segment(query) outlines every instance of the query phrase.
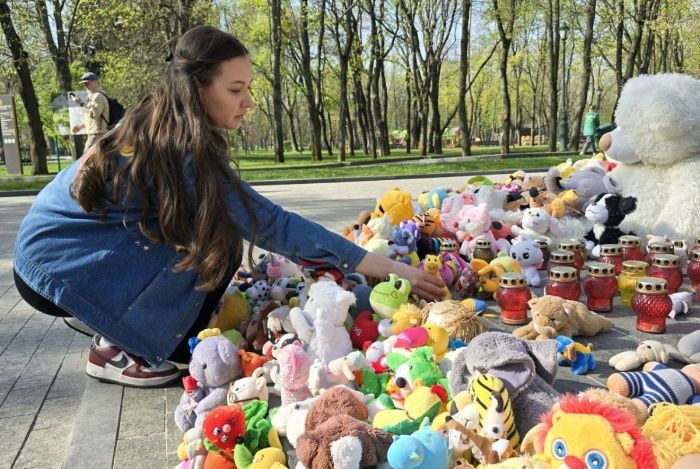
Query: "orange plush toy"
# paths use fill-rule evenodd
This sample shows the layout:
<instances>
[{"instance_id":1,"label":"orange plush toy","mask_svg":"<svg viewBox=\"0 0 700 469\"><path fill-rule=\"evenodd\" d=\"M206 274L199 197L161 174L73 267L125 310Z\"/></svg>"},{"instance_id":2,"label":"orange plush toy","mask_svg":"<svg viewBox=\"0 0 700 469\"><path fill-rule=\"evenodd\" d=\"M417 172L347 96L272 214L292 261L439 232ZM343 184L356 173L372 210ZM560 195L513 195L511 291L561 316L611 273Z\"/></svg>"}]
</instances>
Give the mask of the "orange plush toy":
<instances>
[{"instance_id":1,"label":"orange plush toy","mask_svg":"<svg viewBox=\"0 0 700 469\"><path fill-rule=\"evenodd\" d=\"M239 349L238 354L240 358L240 364L242 372L244 377L250 377L256 369L260 367L270 359L269 357L259 355L253 352L249 352L241 349Z\"/></svg>"}]
</instances>

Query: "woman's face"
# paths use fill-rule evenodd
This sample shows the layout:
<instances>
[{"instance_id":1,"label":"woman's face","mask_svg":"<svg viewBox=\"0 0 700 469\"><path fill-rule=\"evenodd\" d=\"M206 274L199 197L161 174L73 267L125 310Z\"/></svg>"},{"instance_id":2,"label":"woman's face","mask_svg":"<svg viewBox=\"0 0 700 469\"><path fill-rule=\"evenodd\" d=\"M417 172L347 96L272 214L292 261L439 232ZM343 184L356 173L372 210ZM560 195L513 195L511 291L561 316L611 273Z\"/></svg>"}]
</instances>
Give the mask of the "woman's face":
<instances>
[{"instance_id":1,"label":"woman's face","mask_svg":"<svg viewBox=\"0 0 700 469\"><path fill-rule=\"evenodd\" d=\"M246 112L254 106L250 90L250 86L252 79L252 65L250 60L246 55L223 61L219 67L219 72L208 86L199 88L200 98L207 114L216 127L223 129L238 129Z\"/></svg>"}]
</instances>

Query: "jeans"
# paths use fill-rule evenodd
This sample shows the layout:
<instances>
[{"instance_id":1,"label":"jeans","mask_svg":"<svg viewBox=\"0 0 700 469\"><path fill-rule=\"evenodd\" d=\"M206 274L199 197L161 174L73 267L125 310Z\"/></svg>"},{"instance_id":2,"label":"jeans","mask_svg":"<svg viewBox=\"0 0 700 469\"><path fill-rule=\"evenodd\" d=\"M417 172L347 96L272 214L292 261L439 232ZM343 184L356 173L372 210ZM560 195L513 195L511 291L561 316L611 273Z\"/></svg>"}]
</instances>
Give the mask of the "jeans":
<instances>
[{"instance_id":1,"label":"jeans","mask_svg":"<svg viewBox=\"0 0 700 469\"><path fill-rule=\"evenodd\" d=\"M594 154L598 153L595 146L595 142L593 136L586 136L586 141L583 148L581 152L581 154L587 154L589 147L592 149L592 153Z\"/></svg>"},{"instance_id":2,"label":"jeans","mask_svg":"<svg viewBox=\"0 0 700 469\"><path fill-rule=\"evenodd\" d=\"M190 337L194 337L202 330L206 328L212 315L214 312L228 285L228 281L215 290L207 294L199 312L198 316L188 333L183 336L183 340L179 343L168 359L171 361L179 363L188 363L190 356L189 346L188 342ZM15 285L22 298L33 308L42 313L57 317L71 317L71 315L30 288L15 271L14 276Z\"/></svg>"}]
</instances>

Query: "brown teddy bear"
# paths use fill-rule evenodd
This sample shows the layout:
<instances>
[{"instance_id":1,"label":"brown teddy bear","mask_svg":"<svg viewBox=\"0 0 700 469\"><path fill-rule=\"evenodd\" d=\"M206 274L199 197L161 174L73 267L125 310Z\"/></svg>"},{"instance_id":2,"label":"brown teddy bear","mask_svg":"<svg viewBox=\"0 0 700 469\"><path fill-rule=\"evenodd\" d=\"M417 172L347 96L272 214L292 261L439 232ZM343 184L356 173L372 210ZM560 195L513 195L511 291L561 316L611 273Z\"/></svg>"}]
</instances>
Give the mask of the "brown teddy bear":
<instances>
[{"instance_id":1,"label":"brown teddy bear","mask_svg":"<svg viewBox=\"0 0 700 469\"><path fill-rule=\"evenodd\" d=\"M373 427L349 415L339 414L332 417L319 425L313 430L308 430L297 439L296 451L300 462L308 469L332 469L336 467L374 467L381 463L386 461L387 452L393 441L393 437L391 433Z\"/></svg>"},{"instance_id":2,"label":"brown teddy bear","mask_svg":"<svg viewBox=\"0 0 700 469\"><path fill-rule=\"evenodd\" d=\"M560 335L564 335L568 337L581 336L591 337L601 332L610 330L613 324L609 319L588 310L586 306L579 302L566 300L556 296L547 295L532 299L528 302L532 316L532 321L528 324L514 330L513 334L517 337L526 340L534 340L553 339Z\"/></svg>"},{"instance_id":3,"label":"brown teddy bear","mask_svg":"<svg viewBox=\"0 0 700 469\"><path fill-rule=\"evenodd\" d=\"M368 407L357 396L355 392L344 386L334 386L323 392L315 402L311 405L305 421L305 431L313 430L318 426L335 415L341 414L348 415L358 420L365 421L369 418Z\"/></svg>"},{"instance_id":4,"label":"brown teddy bear","mask_svg":"<svg viewBox=\"0 0 700 469\"><path fill-rule=\"evenodd\" d=\"M372 427L365 422L368 418L368 408L355 392L343 386L335 386L322 393L320 397L311 405L305 421L305 431L296 441L297 456L302 464L309 469L330 469L334 467L362 467L375 466L386 460L386 453L393 440L391 433Z\"/></svg>"}]
</instances>

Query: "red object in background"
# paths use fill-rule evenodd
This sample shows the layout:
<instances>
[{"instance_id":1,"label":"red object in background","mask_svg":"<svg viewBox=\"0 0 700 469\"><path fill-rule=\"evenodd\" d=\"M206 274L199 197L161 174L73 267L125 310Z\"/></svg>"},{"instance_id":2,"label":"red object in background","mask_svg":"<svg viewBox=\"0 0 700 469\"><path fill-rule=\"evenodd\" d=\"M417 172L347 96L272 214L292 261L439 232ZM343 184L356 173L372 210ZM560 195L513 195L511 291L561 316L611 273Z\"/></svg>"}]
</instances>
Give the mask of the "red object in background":
<instances>
[{"instance_id":1,"label":"red object in background","mask_svg":"<svg viewBox=\"0 0 700 469\"><path fill-rule=\"evenodd\" d=\"M700 249L695 249L691 251L690 259L687 268L687 274L690 280L693 291L698 292L700 285Z\"/></svg>"},{"instance_id":2,"label":"red object in background","mask_svg":"<svg viewBox=\"0 0 700 469\"><path fill-rule=\"evenodd\" d=\"M667 292L667 284L665 280L652 277L643 277L638 280L636 291L632 298L632 307L637 316L637 329L644 332L653 333L664 333L666 325L666 318L670 312L672 307L672 301Z\"/></svg>"},{"instance_id":3,"label":"red object in background","mask_svg":"<svg viewBox=\"0 0 700 469\"><path fill-rule=\"evenodd\" d=\"M676 293L680 287L683 281L683 274L680 267L679 257L672 254L656 254L652 262L652 266L649 272L649 276L665 279L668 285L668 293L671 294Z\"/></svg>"},{"instance_id":4,"label":"red object in background","mask_svg":"<svg viewBox=\"0 0 700 469\"><path fill-rule=\"evenodd\" d=\"M205 436L209 439L212 444L223 450L233 450L237 442L237 438L245 436L245 419L243 409L237 404L222 406L213 409L206 416L202 425Z\"/></svg>"},{"instance_id":5,"label":"red object in background","mask_svg":"<svg viewBox=\"0 0 700 469\"><path fill-rule=\"evenodd\" d=\"M641 248L641 241L639 237L631 235L624 235L619 238L619 244L622 248L622 262L629 260L644 261L645 257L643 252Z\"/></svg>"},{"instance_id":6,"label":"red object in background","mask_svg":"<svg viewBox=\"0 0 700 469\"><path fill-rule=\"evenodd\" d=\"M653 259L656 254L674 254L674 249L672 243L661 241L656 242L652 242L647 245L647 254L644 260L650 266L652 265Z\"/></svg>"},{"instance_id":7,"label":"red object in background","mask_svg":"<svg viewBox=\"0 0 700 469\"><path fill-rule=\"evenodd\" d=\"M570 267L575 268L575 257L573 252L567 251L557 250L550 253L549 268L550 270L555 267Z\"/></svg>"},{"instance_id":8,"label":"red object in background","mask_svg":"<svg viewBox=\"0 0 700 469\"><path fill-rule=\"evenodd\" d=\"M183 385L184 387L184 391L189 394L191 394L197 387L197 382L195 378L189 375L182 378Z\"/></svg>"},{"instance_id":9,"label":"red object in background","mask_svg":"<svg viewBox=\"0 0 700 469\"><path fill-rule=\"evenodd\" d=\"M606 245L600 245L600 256L599 260L601 263L605 263L613 265L615 270L615 274L619 275L622 269L622 264L623 260L622 255L622 249L619 245L613 244Z\"/></svg>"},{"instance_id":10,"label":"red object in background","mask_svg":"<svg viewBox=\"0 0 700 469\"><path fill-rule=\"evenodd\" d=\"M568 240L560 241L558 247L559 251L568 251L574 253L574 267L579 271L584 267L585 261L582 251L583 248L579 240L574 239L570 239Z\"/></svg>"},{"instance_id":11,"label":"red object in background","mask_svg":"<svg viewBox=\"0 0 700 469\"><path fill-rule=\"evenodd\" d=\"M527 324L528 318L527 310L528 308L528 303L532 296L527 284L525 276L522 273L514 272L504 273L501 277L495 299L501 310L501 319L503 323L511 325Z\"/></svg>"},{"instance_id":12,"label":"red object in background","mask_svg":"<svg viewBox=\"0 0 700 469\"><path fill-rule=\"evenodd\" d=\"M372 313L366 310L359 313L355 319L350 331L350 336L353 347L357 349L362 349L364 342L373 342L379 337L378 324L372 320Z\"/></svg>"},{"instance_id":13,"label":"red object in background","mask_svg":"<svg viewBox=\"0 0 700 469\"><path fill-rule=\"evenodd\" d=\"M543 259L542 263L536 268L539 270L547 270L547 267L549 264L551 253L547 240L543 238L538 238L535 240L541 251L542 251Z\"/></svg>"},{"instance_id":14,"label":"red object in background","mask_svg":"<svg viewBox=\"0 0 700 469\"><path fill-rule=\"evenodd\" d=\"M587 297L587 308L596 312L610 312L612 309L612 301L617 292L617 280L615 277L614 265L610 264L594 262L588 264L588 275L582 284Z\"/></svg>"},{"instance_id":15,"label":"red object in background","mask_svg":"<svg viewBox=\"0 0 700 469\"><path fill-rule=\"evenodd\" d=\"M577 270L573 267L553 267L549 272L549 277L548 282L545 288L545 294L548 295L558 296L564 299L578 302L581 295L581 287L578 280Z\"/></svg>"}]
</instances>

